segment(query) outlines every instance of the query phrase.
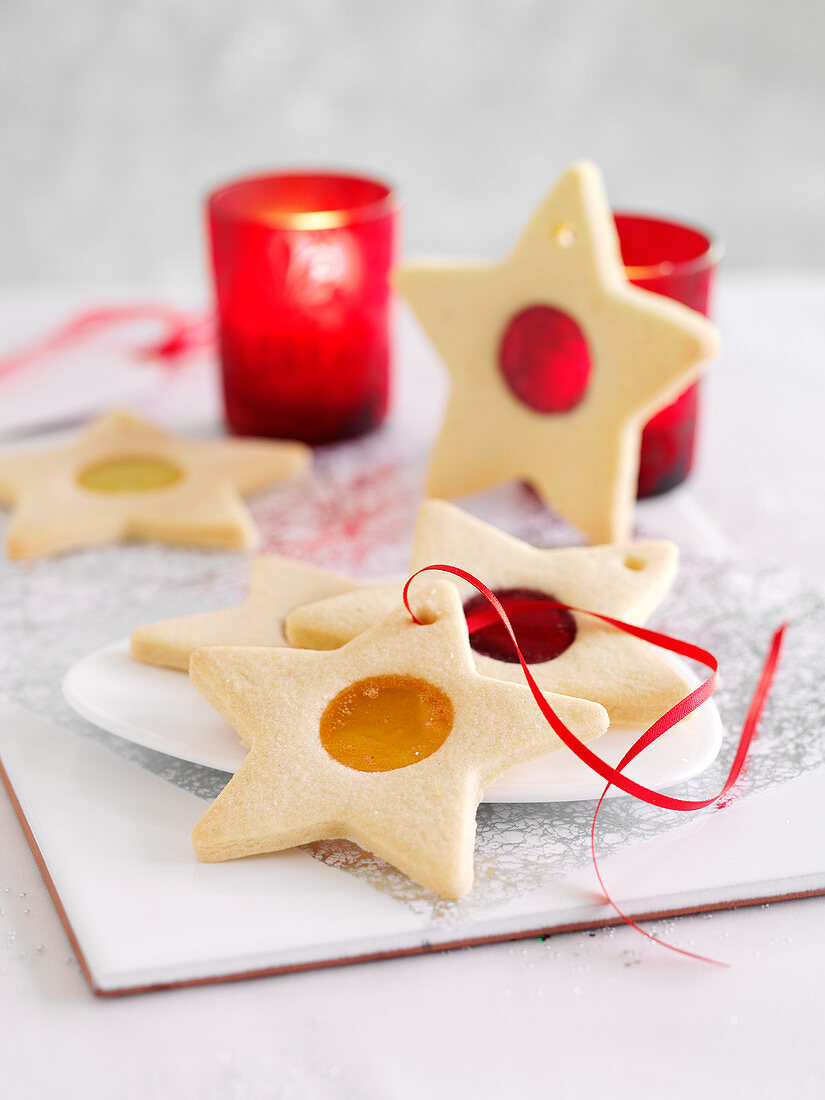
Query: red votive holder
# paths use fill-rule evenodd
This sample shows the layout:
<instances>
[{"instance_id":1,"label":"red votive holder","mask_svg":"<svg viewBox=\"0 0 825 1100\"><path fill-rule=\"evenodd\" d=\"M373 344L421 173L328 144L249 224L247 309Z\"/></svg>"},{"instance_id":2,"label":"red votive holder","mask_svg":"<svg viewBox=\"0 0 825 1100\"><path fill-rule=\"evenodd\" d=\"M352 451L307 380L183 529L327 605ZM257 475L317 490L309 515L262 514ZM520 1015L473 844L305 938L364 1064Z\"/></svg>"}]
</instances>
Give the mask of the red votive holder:
<instances>
[{"instance_id":1,"label":"red votive holder","mask_svg":"<svg viewBox=\"0 0 825 1100\"><path fill-rule=\"evenodd\" d=\"M398 205L391 188L376 179L327 172L297 171L243 178L216 189L208 198L207 209L217 310L225 414L229 428L235 433L301 440L318 445L360 435L379 425L386 415L389 389L389 273L394 257Z\"/></svg>"},{"instance_id":2,"label":"red votive holder","mask_svg":"<svg viewBox=\"0 0 825 1100\"><path fill-rule=\"evenodd\" d=\"M637 214L614 213L623 260L628 280L635 285L673 299L708 316L713 280L722 250L706 233L686 225ZM681 484L688 476L692 468L699 410L699 383L684 392L676 401L662 410L649 421L643 430L637 495L641 498L661 494Z\"/></svg>"}]
</instances>

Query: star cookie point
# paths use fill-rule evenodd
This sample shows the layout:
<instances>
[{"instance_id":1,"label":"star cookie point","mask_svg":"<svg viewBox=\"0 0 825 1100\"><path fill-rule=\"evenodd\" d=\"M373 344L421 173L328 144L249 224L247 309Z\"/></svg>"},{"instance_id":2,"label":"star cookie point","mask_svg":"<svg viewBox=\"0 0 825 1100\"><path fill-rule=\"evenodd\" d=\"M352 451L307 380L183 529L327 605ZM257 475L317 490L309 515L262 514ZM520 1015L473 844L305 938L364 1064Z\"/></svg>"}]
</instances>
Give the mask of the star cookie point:
<instances>
[{"instance_id":1,"label":"star cookie point","mask_svg":"<svg viewBox=\"0 0 825 1100\"><path fill-rule=\"evenodd\" d=\"M168 619L138 627L130 634L130 654L136 661L186 672L193 652L203 646L283 646L287 644L284 628L285 617L294 609L306 603L359 589L360 583L304 562L276 555L262 555L253 562L247 599L240 605Z\"/></svg>"}]
</instances>

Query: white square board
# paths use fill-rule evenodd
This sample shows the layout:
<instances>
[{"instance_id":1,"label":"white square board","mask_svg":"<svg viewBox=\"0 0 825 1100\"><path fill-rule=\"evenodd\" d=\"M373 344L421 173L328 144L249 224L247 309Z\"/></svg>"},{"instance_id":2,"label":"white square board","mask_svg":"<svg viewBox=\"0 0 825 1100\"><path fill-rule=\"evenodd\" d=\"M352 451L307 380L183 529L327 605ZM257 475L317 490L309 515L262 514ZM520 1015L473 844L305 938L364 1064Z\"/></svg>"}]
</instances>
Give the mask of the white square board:
<instances>
[{"instance_id":1,"label":"white square board","mask_svg":"<svg viewBox=\"0 0 825 1100\"><path fill-rule=\"evenodd\" d=\"M104 996L297 970L602 925L618 920L612 910L598 899L594 873L589 869L450 926L437 925L359 879L327 865L298 850L227 864L199 864L192 858L188 832L203 810L202 801L89 739L57 727L19 707L0 701L0 769L33 851L93 991ZM825 893L825 854L819 841L825 822L825 770L821 769L774 791L733 806L605 862L604 869L615 896L634 917L661 916Z\"/></svg>"}]
</instances>

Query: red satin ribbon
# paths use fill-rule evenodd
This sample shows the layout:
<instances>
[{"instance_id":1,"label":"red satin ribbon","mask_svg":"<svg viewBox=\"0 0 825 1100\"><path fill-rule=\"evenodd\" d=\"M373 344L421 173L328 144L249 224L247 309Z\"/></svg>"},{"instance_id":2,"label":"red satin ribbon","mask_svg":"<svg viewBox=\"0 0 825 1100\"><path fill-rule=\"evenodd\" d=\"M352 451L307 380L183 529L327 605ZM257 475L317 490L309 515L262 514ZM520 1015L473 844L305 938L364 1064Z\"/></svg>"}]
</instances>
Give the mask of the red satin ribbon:
<instances>
[{"instance_id":1,"label":"red satin ribbon","mask_svg":"<svg viewBox=\"0 0 825 1100\"><path fill-rule=\"evenodd\" d=\"M139 355L173 362L189 351L207 346L214 340L212 317L206 314L189 314L162 304L146 304L105 307L82 312L43 338L0 358L0 378L37 361L50 353L82 342L104 330L124 323L147 320L160 322L166 328L163 337L158 341L137 350Z\"/></svg>"},{"instance_id":2,"label":"red satin ribbon","mask_svg":"<svg viewBox=\"0 0 825 1100\"><path fill-rule=\"evenodd\" d=\"M728 964L668 944L645 930L624 914L608 892L598 865L595 842L596 823L603 801L612 785L654 806L681 811L689 811L708 807L724 797L740 776L777 667L787 623L783 623L775 632L740 735L736 753L727 778L721 790L710 798L697 800L678 799L658 792L626 777L622 771L637 755L712 696L718 684L718 661L710 652L693 644L607 616L554 601L517 601L510 607L515 614L554 607L588 615L656 646L704 664L712 674L698 687L672 707L639 737L614 769L583 744L558 716L537 685L524 658L509 618L497 597L483 582L465 570L444 564L434 564L419 570L408 579L403 594L405 606L416 623L420 622L410 607L408 593L412 581L422 573L431 570L440 570L461 578L475 587L491 605L491 610L479 610L470 617L468 628L471 633L499 619L509 634L530 689L543 715L559 738L576 756L607 781L594 813L591 829L591 850L595 871L606 900L622 920L651 940L675 952L720 966Z\"/></svg>"}]
</instances>

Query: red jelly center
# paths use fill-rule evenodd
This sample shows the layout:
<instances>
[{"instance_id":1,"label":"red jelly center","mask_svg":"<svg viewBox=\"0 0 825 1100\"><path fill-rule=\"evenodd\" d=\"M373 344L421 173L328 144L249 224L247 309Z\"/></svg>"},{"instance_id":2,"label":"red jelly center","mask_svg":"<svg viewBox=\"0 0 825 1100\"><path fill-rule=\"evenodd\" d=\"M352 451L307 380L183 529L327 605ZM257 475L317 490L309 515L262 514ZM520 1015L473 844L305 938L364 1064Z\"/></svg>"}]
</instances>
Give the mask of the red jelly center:
<instances>
[{"instance_id":1,"label":"red jelly center","mask_svg":"<svg viewBox=\"0 0 825 1100\"><path fill-rule=\"evenodd\" d=\"M591 371L591 358L584 334L574 319L562 311L546 305L533 305L519 312L508 322L499 349L499 367L510 389L517 398L533 410L543 413L558 413L570 411L582 401L587 388Z\"/></svg>"},{"instance_id":2,"label":"red jelly center","mask_svg":"<svg viewBox=\"0 0 825 1100\"><path fill-rule=\"evenodd\" d=\"M495 589L495 594L510 617L519 645L528 664L548 662L566 651L575 639L577 631L575 620L569 611L551 606L518 609L526 601L549 604L556 600L554 596L537 590L526 588ZM473 625L480 613L488 611L490 605L481 594L468 599L464 606L472 648L479 654L510 663L518 663L516 651L504 626L499 620L482 626Z\"/></svg>"}]
</instances>

